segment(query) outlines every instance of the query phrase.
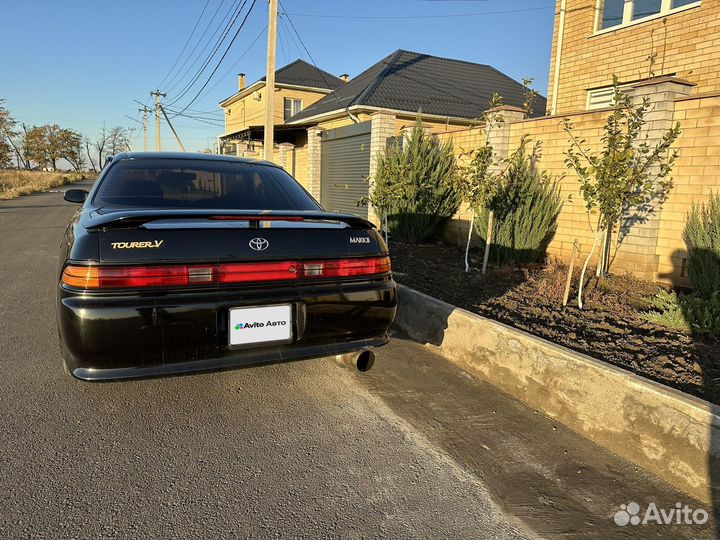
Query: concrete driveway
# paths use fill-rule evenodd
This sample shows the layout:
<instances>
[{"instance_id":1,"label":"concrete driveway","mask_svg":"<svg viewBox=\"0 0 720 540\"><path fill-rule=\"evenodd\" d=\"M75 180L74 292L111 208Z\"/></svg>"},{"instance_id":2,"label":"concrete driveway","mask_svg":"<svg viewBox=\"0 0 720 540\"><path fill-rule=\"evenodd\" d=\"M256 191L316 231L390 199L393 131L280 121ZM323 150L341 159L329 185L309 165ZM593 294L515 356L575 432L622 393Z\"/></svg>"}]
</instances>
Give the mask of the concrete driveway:
<instances>
[{"instance_id":1,"label":"concrete driveway","mask_svg":"<svg viewBox=\"0 0 720 540\"><path fill-rule=\"evenodd\" d=\"M361 538L594 537L704 536L713 532L679 527L618 527L611 519L621 503L651 501L669 508L688 497L482 383L399 335L379 353L374 371L364 375L343 369L326 359L172 378L97 384L77 382L63 375L57 343L53 300L57 248L65 225L74 210L57 191L0 203L0 397L0 537L132 537L136 538L343 537Z\"/></svg>"}]
</instances>

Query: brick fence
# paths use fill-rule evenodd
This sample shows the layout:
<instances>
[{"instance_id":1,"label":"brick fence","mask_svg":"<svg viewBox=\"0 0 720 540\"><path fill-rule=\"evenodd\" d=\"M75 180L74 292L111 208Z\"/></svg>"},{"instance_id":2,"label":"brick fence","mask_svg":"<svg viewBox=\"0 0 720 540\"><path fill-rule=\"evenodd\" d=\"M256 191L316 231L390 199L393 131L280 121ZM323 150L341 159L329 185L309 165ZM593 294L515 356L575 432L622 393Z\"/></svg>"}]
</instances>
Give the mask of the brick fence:
<instances>
[{"instance_id":1,"label":"brick fence","mask_svg":"<svg viewBox=\"0 0 720 540\"><path fill-rule=\"evenodd\" d=\"M638 101L644 97L650 100L651 107L646 128L652 144L676 121L681 123L683 132L675 146L680 152L672 175L674 184L667 201L661 205L655 204L652 212L637 215L624 235L615 234L611 252L614 273L628 271L640 277L685 286L689 284L684 272L687 255L682 233L687 215L694 202L705 202L711 190L720 191L720 93L690 96L692 85L685 81L665 77L639 83L633 90L634 99ZM569 117L575 126L577 137L586 139L590 149L599 150L601 146L602 129L608 115L608 109L560 116L552 116L526 120L504 114L506 121L500 128L498 136L510 144L498 144L491 140L501 157L507 157L518 146L523 135L542 143L542 155L539 166L559 178L563 204L556 234L548 248L549 255L565 261L569 258L574 241L579 240L582 253L589 254L594 238L593 229L597 223L597 214L588 215L576 175L566 167L564 162L570 139L560 123L564 117ZM475 147L486 137L481 128L440 132L440 139L452 141L457 154ZM443 232L446 240L461 243L466 239L469 216L463 207Z\"/></svg>"}]
</instances>

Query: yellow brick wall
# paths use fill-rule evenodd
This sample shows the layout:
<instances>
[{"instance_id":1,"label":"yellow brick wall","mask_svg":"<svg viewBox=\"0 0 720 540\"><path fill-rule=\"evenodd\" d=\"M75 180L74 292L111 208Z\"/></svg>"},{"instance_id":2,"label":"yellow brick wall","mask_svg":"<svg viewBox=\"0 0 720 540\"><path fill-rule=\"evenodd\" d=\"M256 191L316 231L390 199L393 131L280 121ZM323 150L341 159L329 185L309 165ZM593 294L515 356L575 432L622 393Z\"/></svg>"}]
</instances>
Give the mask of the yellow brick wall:
<instances>
[{"instance_id":1,"label":"yellow brick wall","mask_svg":"<svg viewBox=\"0 0 720 540\"><path fill-rule=\"evenodd\" d=\"M569 137L563 128L557 116L518 122L511 124L510 150L516 149L524 135L528 136L532 142L538 141L542 142L542 156L538 165L558 179L563 203L556 234L548 248L548 255L568 260L572 251L573 242L578 239L582 253L589 253L594 240L594 229L597 223L597 215L590 215L586 212L585 203L579 190L579 184L577 176L567 168L564 162L569 143ZM580 139L586 139L590 148L596 151L600 149L600 138L608 113L601 111L570 116L575 126L575 135Z\"/></svg>"},{"instance_id":2,"label":"yellow brick wall","mask_svg":"<svg viewBox=\"0 0 720 540\"><path fill-rule=\"evenodd\" d=\"M349 125L355 123L352 118L348 115L342 117L334 119L321 122L316 126L323 130L333 129ZM371 119L370 115L361 113L354 115L360 122L365 122Z\"/></svg>"},{"instance_id":3,"label":"yellow brick wall","mask_svg":"<svg viewBox=\"0 0 720 540\"><path fill-rule=\"evenodd\" d=\"M439 139L444 142L448 141L452 144L455 153L461 164L465 161L463 154L469 152L478 147L485 142L485 132L482 126L471 128L454 128L438 133ZM467 205L464 202L455 216L447 223L443 232L443 237L445 241L461 244L466 241L471 214Z\"/></svg>"},{"instance_id":4,"label":"yellow brick wall","mask_svg":"<svg viewBox=\"0 0 720 540\"><path fill-rule=\"evenodd\" d=\"M295 148L293 153L294 157L294 171L290 171L298 182L304 187L309 190L308 159L308 150L307 145Z\"/></svg>"},{"instance_id":5,"label":"yellow brick wall","mask_svg":"<svg viewBox=\"0 0 720 540\"><path fill-rule=\"evenodd\" d=\"M706 202L711 191L720 192L720 94L714 96L700 97L679 100L675 104L674 120L681 122L683 132L676 145L679 151L679 156L673 172L673 189L661 212L661 224L658 242L659 266L657 280L689 285L686 275L682 277L683 261L687 256L686 247L682 235L688 213L691 209L693 201L700 203Z\"/></svg>"},{"instance_id":6,"label":"yellow brick wall","mask_svg":"<svg viewBox=\"0 0 720 540\"><path fill-rule=\"evenodd\" d=\"M680 153L672 174L673 185L667 200L655 214L660 219L657 245L648 253L632 247L644 245L644 231L642 225L633 226L619 253L612 247L611 254L616 255L612 269L617 273L628 271L648 278L648 268L657 266L657 272L651 275L656 280L686 287L690 283L682 273L687 252L682 233L692 204L706 202L711 191L720 192L720 92L676 100L673 120L681 123L683 131L675 146ZM510 123L510 152L517 148L522 136L526 135L533 141L542 141L542 156L538 165L559 179L563 205L556 234L548 248L548 256L567 261L571 254L574 241L578 239L581 254L588 255L593 244L597 213L588 215L579 187L577 176L565 167L565 152L568 147L568 137L560 123L562 117L556 116ZM587 140L590 149L600 151L602 131L609 111L595 111L569 115L576 128L576 136ZM482 143L484 135L481 129L464 129L440 134L441 139L451 140L458 155L461 147L472 148ZM446 228L444 236L446 240L462 243L466 241L469 214L464 206Z\"/></svg>"},{"instance_id":7,"label":"yellow brick wall","mask_svg":"<svg viewBox=\"0 0 720 540\"><path fill-rule=\"evenodd\" d=\"M623 81L633 81L647 78L650 70L649 56L654 52L656 56L655 76L673 74L696 84L695 93L718 92L720 87L720 0L703 0L699 7L689 9L667 16L665 26L662 19L656 19L593 36L596 12L596 0L567 0L564 39L560 69L557 115L585 110L587 89L611 84L614 73ZM560 0L557 0L548 100L548 104L552 103Z\"/></svg>"}]
</instances>

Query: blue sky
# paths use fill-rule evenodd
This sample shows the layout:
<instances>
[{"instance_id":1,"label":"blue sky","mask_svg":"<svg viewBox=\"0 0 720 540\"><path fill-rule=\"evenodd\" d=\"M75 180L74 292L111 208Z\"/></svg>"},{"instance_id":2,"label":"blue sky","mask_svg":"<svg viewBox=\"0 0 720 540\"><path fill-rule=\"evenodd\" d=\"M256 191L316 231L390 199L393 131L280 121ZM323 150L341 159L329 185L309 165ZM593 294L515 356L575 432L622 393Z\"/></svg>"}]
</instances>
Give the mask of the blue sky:
<instances>
[{"instance_id":1,"label":"blue sky","mask_svg":"<svg viewBox=\"0 0 720 540\"><path fill-rule=\"evenodd\" d=\"M139 126L129 117L138 118L138 106L133 99L149 103L149 94L169 72L199 19L197 30L170 76L161 86L171 103L196 73L212 47L199 56L218 23L237 0L204 0L126 0L118 4L93 0L37 1L7 2L2 9L3 27L0 38L0 97L17 120L30 124L56 123L82 132L92 139L104 125ZM489 64L517 79L534 76L536 89L546 95L550 56L554 0L281 0L288 15L279 26L278 68L300 57L310 61L286 20L291 19L317 65L335 74L349 73L352 77L398 48ZM245 71L251 84L265 73L267 0L259 0L219 69L191 109L204 112L204 118L222 118L217 103L237 90L236 73ZM190 118L176 118L176 128L189 150L206 148L223 129ZM228 39L205 71L176 104L184 106L197 93L227 45ZM163 149L177 149L169 129L163 126ZM193 55L187 58L205 28L210 28ZM139 129L134 148L142 149L142 136ZM215 23L207 25L217 11Z\"/></svg>"}]
</instances>

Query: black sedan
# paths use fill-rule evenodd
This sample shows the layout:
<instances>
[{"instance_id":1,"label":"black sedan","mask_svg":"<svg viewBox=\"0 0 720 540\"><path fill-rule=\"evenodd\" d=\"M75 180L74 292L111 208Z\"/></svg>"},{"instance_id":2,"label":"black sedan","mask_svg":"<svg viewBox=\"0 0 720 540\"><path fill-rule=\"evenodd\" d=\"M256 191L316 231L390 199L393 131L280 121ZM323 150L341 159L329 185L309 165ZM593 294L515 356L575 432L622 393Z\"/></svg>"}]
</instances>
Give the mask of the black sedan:
<instances>
[{"instance_id":1,"label":"black sedan","mask_svg":"<svg viewBox=\"0 0 720 540\"><path fill-rule=\"evenodd\" d=\"M274 164L218 155L175 153L124 153L115 156L106 166L90 192L74 189L65 192L66 201L83 204L66 229L59 260L57 307L59 336L66 370L78 379L95 380L161 375L335 355L365 371L373 364L372 349L388 342L387 330L395 315L397 300L386 244L371 223L354 215L326 212L291 176Z\"/></svg>"}]
</instances>

